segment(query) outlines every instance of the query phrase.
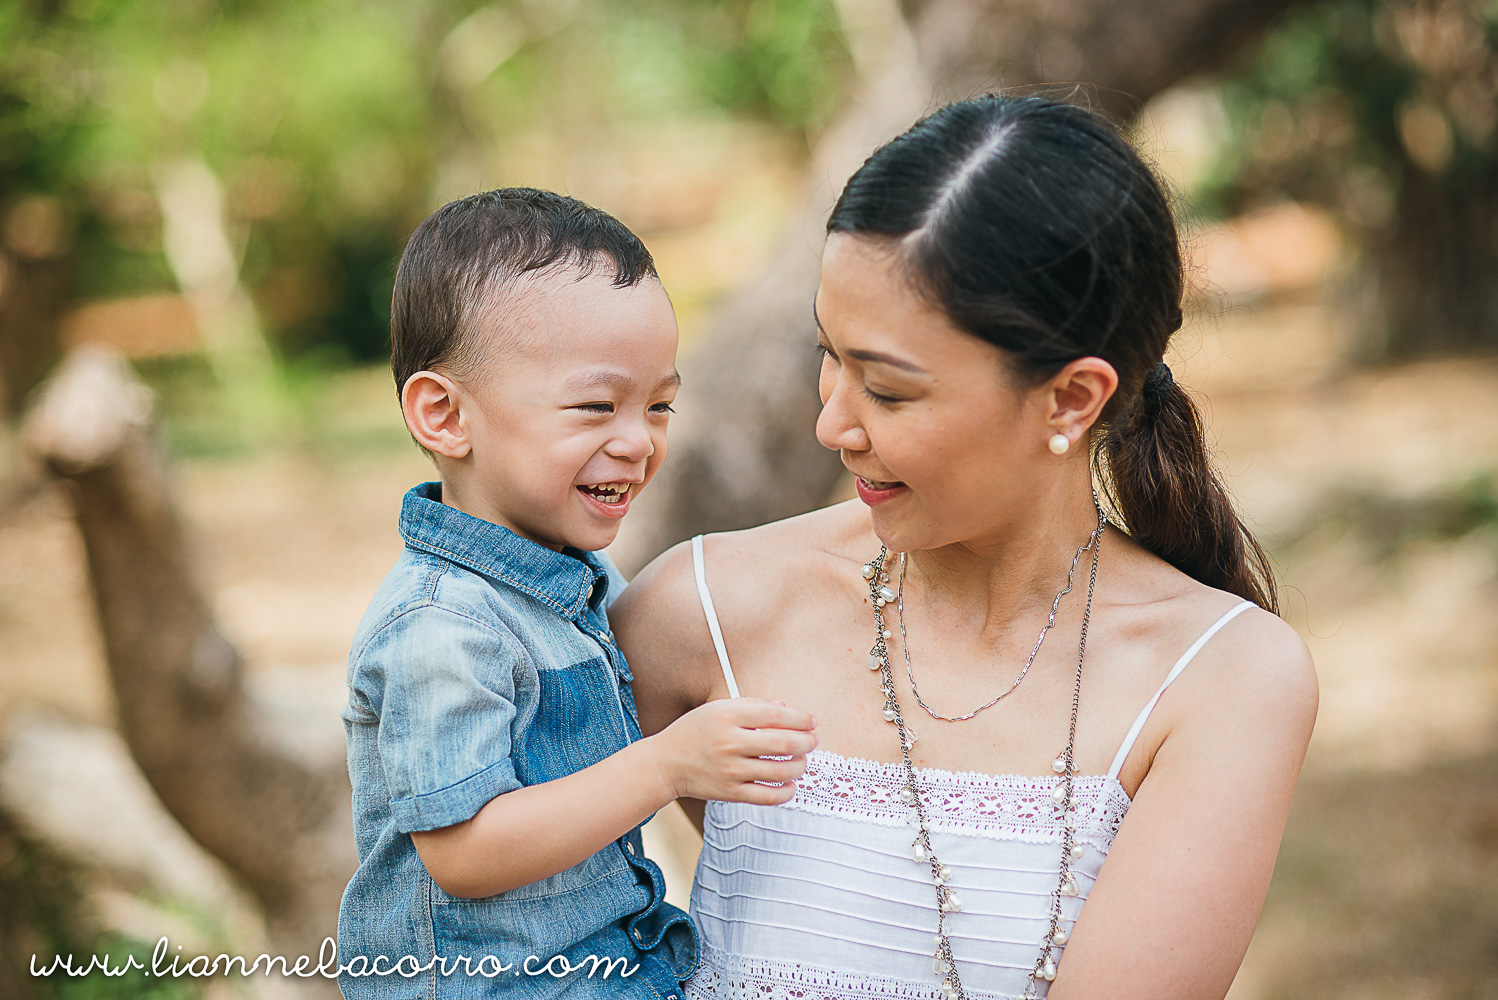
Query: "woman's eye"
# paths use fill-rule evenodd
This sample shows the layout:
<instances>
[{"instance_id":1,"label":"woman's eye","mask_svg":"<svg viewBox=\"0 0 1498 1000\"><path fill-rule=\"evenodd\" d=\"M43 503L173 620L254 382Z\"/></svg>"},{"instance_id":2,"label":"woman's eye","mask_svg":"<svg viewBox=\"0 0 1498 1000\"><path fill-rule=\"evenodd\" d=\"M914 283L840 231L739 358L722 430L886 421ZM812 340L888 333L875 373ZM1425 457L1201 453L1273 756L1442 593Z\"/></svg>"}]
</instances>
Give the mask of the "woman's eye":
<instances>
[{"instance_id":1,"label":"woman's eye","mask_svg":"<svg viewBox=\"0 0 1498 1000\"><path fill-rule=\"evenodd\" d=\"M900 398L884 395L877 393L865 386L863 390L865 396L878 405L888 405L900 402Z\"/></svg>"},{"instance_id":2,"label":"woman's eye","mask_svg":"<svg viewBox=\"0 0 1498 1000\"><path fill-rule=\"evenodd\" d=\"M814 351L820 360L830 360L834 363L837 363L837 358L826 345L818 341L814 346Z\"/></svg>"}]
</instances>

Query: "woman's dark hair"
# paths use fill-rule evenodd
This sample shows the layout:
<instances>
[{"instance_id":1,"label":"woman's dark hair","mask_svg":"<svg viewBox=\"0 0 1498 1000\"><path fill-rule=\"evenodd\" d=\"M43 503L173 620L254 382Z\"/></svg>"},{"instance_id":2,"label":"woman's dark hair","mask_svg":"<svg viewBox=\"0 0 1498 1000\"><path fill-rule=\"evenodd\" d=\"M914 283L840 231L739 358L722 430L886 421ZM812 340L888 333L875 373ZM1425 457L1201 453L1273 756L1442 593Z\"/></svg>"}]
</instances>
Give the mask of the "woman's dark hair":
<instances>
[{"instance_id":1,"label":"woman's dark hair","mask_svg":"<svg viewBox=\"0 0 1498 1000\"><path fill-rule=\"evenodd\" d=\"M961 329L1000 348L1021 377L1041 381L1079 357L1106 359L1118 373L1120 385L1099 416L1103 437L1091 457L1098 480L1131 537L1172 565L1203 583L1234 593L1278 613L1276 586L1266 553L1241 521L1210 460L1197 407L1161 364L1168 341L1181 324L1182 266L1175 223L1161 183L1129 143L1106 120L1084 108L1042 97L994 95L946 105L876 151L849 180L831 214L827 231L894 241L916 287Z\"/></svg>"}]
</instances>

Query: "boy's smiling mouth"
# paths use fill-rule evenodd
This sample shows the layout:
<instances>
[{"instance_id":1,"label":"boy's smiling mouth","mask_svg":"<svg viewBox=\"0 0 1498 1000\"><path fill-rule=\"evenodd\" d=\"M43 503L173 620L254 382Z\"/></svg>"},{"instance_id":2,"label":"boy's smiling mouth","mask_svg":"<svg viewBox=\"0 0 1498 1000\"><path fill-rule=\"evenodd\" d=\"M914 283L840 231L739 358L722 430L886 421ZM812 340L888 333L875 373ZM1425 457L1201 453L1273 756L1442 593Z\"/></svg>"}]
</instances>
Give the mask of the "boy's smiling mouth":
<instances>
[{"instance_id":1,"label":"boy's smiling mouth","mask_svg":"<svg viewBox=\"0 0 1498 1000\"><path fill-rule=\"evenodd\" d=\"M628 508L633 489L638 483L623 481L581 485L574 487L592 503L599 512L611 516L622 516Z\"/></svg>"}]
</instances>

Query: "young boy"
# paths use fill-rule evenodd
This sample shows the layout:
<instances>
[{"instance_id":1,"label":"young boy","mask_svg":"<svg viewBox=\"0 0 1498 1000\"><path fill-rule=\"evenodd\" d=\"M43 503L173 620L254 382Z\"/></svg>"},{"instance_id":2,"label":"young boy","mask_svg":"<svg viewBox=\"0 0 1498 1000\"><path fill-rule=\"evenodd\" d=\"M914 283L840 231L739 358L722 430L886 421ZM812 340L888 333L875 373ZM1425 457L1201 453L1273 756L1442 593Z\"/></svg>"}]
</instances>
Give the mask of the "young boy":
<instances>
[{"instance_id":1,"label":"young boy","mask_svg":"<svg viewBox=\"0 0 1498 1000\"><path fill-rule=\"evenodd\" d=\"M696 935L686 914L664 902L662 871L642 855L640 824L677 796L771 803L789 800L814 740L810 715L749 698L710 703L649 738L641 738L627 664L614 642L604 610L622 582L596 552L613 541L623 516L665 458L667 422L677 387L675 316L645 247L614 218L570 198L530 189L503 189L452 202L432 215L412 235L399 266L392 300L392 366L407 428L434 460L441 478L407 493L398 522L406 548L370 605L352 644L346 721L359 867L345 890L339 917L340 988L348 999L609 996L675 1000L697 961Z\"/></svg>"}]
</instances>

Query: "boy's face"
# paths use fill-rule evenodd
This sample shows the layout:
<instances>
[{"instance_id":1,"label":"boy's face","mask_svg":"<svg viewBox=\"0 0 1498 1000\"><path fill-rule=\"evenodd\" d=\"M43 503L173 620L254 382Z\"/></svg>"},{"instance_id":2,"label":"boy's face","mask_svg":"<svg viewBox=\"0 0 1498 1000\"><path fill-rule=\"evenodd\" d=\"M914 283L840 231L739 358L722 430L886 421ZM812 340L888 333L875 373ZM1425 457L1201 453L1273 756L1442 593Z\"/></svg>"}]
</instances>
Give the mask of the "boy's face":
<instances>
[{"instance_id":1,"label":"boy's face","mask_svg":"<svg viewBox=\"0 0 1498 1000\"><path fill-rule=\"evenodd\" d=\"M666 458L667 425L680 380L674 364L678 335L672 306L660 282L649 277L633 287L615 288L607 276L596 274L578 280L574 271L527 279L502 296L501 306L480 319L480 361L461 385L471 399L463 417L472 451L465 459L444 463L445 499L469 513L506 526L524 536L553 548L602 549L612 542L631 503Z\"/></svg>"}]
</instances>

